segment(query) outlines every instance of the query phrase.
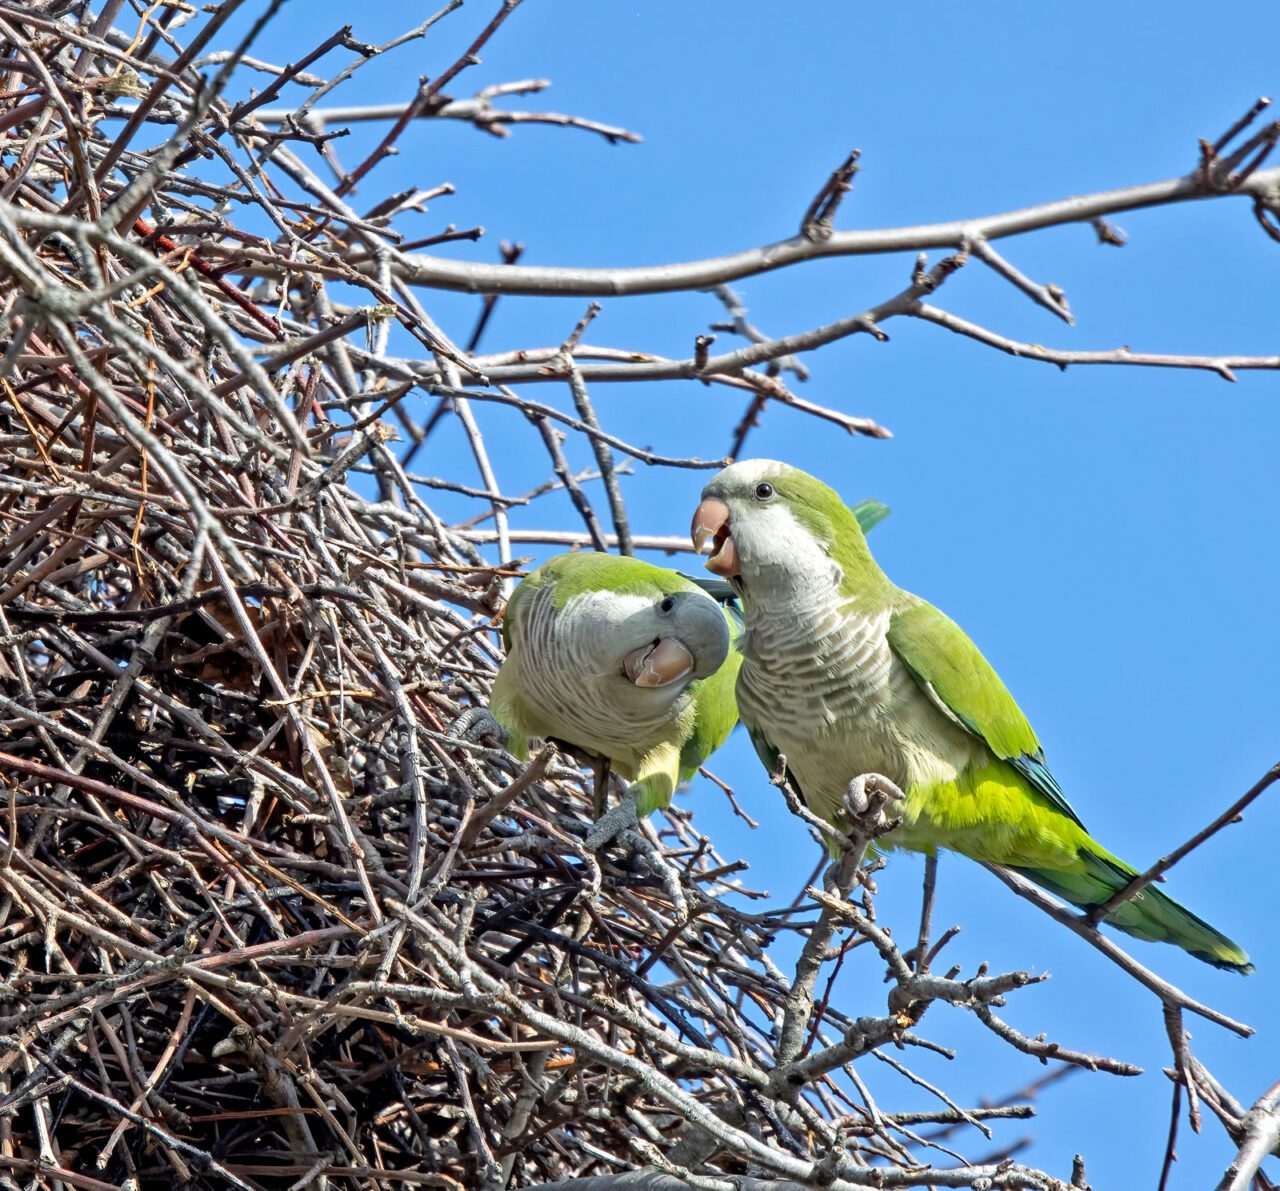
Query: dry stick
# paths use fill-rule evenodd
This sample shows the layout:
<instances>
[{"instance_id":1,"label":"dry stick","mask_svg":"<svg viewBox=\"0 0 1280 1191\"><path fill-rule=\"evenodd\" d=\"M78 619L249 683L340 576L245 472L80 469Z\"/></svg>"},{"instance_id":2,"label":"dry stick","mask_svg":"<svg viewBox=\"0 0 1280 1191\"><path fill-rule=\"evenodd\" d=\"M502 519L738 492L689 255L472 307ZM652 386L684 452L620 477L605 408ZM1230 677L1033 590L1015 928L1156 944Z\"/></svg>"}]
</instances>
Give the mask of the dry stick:
<instances>
[{"instance_id":1,"label":"dry stick","mask_svg":"<svg viewBox=\"0 0 1280 1191\"><path fill-rule=\"evenodd\" d=\"M708 356L700 361L696 356L682 360L624 365L578 365L583 378L605 380L700 379L718 374L736 374L755 365L798 352L810 350L857 334L867 334L878 341L887 341L888 336L879 325L894 317L911 313L921 298L936 291L966 260L964 254L943 259L930 270L925 270L923 259L918 263L909 286L894 296L860 312L807 331L760 343L754 343L731 352ZM857 427L861 432L884 437L868 427ZM491 379L501 375L500 369L490 371Z\"/></svg>"},{"instance_id":2,"label":"dry stick","mask_svg":"<svg viewBox=\"0 0 1280 1191\"><path fill-rule=\"evenodd\" d=\"M1017 357L1053 364L1064 370L1073 365L1114 365L1183 368L1212 371L1228 381L1235 381L1234 370L1280 370L1280 356L1196 356L1133 352L1127 346L1107 351L1061 350L1011 339L923 302L903 312Z\"/></svg>"},{"instance_id":3,"label":"dry stick","mask_svg":"<svg viewBox=\"0 0 1280 1191\"><path fill-rule=\"evenodd\" d=\"M240 60L260 34L277 14L285 0L269 0L266 10L256 19L212 81L197 88L186 113L169 141L151 155L144 168L133 176L112 198L106 221L120 231L136 223L147 206L152 203L155 190L162 175L175 167L177 162L192 151L187 142L203 143L200 126L230 80ZM121 154L125 139L123 132L106 154L92 185L97 186L105 183L109 175L106 163L112 160L112 153ZM214 27L238 8L242 0L225 0L210 25ZM200 42L207 30L201 30L188 48L188 53ZM144 104L152 98L150 93L143 100Z\"/></svg>"},{"instance_id":4,"label":"dry stick","mask_svg":"<svg viewBox=\"0 0 1280 1191\"><path fill-rule=\"evenodd\" d=\"M414 434L412 444L401 459L401 466L407 468L451 406L452 398L441 397L419 431ZM498 295L489 295L483 299L481 311L466 344L465 352L468 358L473 357L484 335L498 300ZM503 241L499 247L504 263L513 264L519 259L525 249L522 244Z\"/></svg>"},{"instance_id":5,"label":"dry stick","mask_svg":"<svg viewBox=\"0 0 1280 1191\"><path fill-rule=\"evenodd\" d=\"M47 103L56 109L62 118L63 128L70 145L77 184L84 190L88 203L88 214L95 220L101 218L101 199L95 187L85 150L85 131L79 127L61 90L53 78L40 55L32 49L28 41L6 22L0 20L0 27L6 38L20 49L26 62L44 88ZM33 139L29 144L38 143Z\"/></svg>"},{"instance_id":6,"label":"dry stick","mask_svg":"<svg viewBox=\"0 0 1280 1191\"><path fill-rule=\"evenodd\" d=\"M975 237L994 240L1069 223L1087 222L1120 212L1235 195L1264 200L1280 182L1280 167L1256 171L1241 186L1227 193L1209 190L1192 174L1131 187L1068 198L1008 212L932 224L837 232L819 243L800 236L716 258L652 266L588 268L549 266L500 266L419 255L406 257L399 267L409 284L477 293L518 294L570 297L613 297L705 289L803 262L827 257L960 249Z\"/></svg>"},{"instance_id":7,"label":"dry stick","mask_svg":"<svg viewBox=\"0 0 1280 1191\"><path fill-rule=\"evenodd\" d=\"M575 479L564 456L561 444L562 435L554 429L547 417L532 417L552 460L553 469L582 518L595 550L607 551L608 547L594 510L582 489Z\"/></svg>"},{"instance_id":8,"label":"dry stick","mask_svg":"<svg viewBox=\"0 0 1280 1191\"><path fill-rule=\"evenodd\" d=\"M829 906L823 906L818 922L808 935L797 964L778 1030L777 1059L779 1066L790 1064L799 1057L804 1046L805 1034L813 1008L817 978L825 961L829 942L842 919ZM829 871L827 883L836 890L841 899L846 898L854 882L865 851L865 845L861 849L854 847L845 849Z\"/></svg>"},{"instance_id":9,"label":"dry stick","mask_svg":"<svg viewBox=\"0 0 1280 1191\"><path fill-rule=\"evenodd\" d=\"M588 534L571 531L535 530L511 530L507 536L512 545L531 544L552 545L570 549L594 548L594 541ZM650 550L671 554L683 553L696 554L687 536L665 535L633 535L629 541L634 549ZM462 529L458 533L463 539L478 544L493 544L499 539L495 530ZM605 548L620 548L620 541L616 535L604 534Z\"/></svg>"},{"instance_id":10,"label":"dry stick","mask_svg":"<svg viewBox=\"0 0 1280 1191\"><path fill-rule=\"evenodd\" d=\"M699 469L721 469L728 460L721 459L679 458L662 455L629 444L614 436L561 412L553 407L540 404L501 388L497 390L473 390L442 385L431 385L431 391L445 394L455 399L470 399L509 406L519 409L527 415L531 413L551 419L582 433L593 441L597 440L647 464L676 468Z\"/></svg>"},{"instance_id":11,"label":"dry stick","mask_svg":"<svg viewBox=\"0 0 1280 1191\"><path fill-rule=\"evenodd\" d=\"M485 296L482 302L482 308L465 348L468 355L473 355L478 349L492 316L498 300L498 295L494 294ZM511 265L517 263L524 251L524 245L517 242L513 243L504 241L499 245L504 264Z\"/></svg>"},{"instance_id":12,"label":"dry stick","mask_svg":"<svg viewBox=\"0 0 1280 1191\"><path fill-rule=\"evenodd\" d=\"M1045 1064L1052 1059L1093 1071L1099 1070L1122 1076L1137 1076L1143 1073L1142 1068L1130 1063L1102 1056L1087 1054L1070 1050L1057 1043L1046 1041L1043 1035L1036 1038L1027 1037L992 1012L988 1005L981 1004L973 1006L973 1012L992 1032L1022 1052L1035 1057Z\"/></svg>"},{"instance_id":13,"label":"dry stick","mask_svg":"<svg viewBox=\"0 0 1280 1191\"><path fill-rule=\"evenodd\" d=\"M844 197L852 188L852 182L859 169L860 150L854 149L836 169L809 205L801 221L801 234L807 238L819 242L829 238L832 234L834 217Z\"/></svg>"},{"instance_id":14,"label":"dry stick","mask_svg":"<svg viewBox=\"0 0 1280 1191\"><path fill-rule=\"evenodd\" d=\"M1175 1079L1172 1093L1169 1126L1157 1191L1165 1191L1173 1164L1177 1159L1176 1145L1180 1115L1182 1089L1183 1083Z\"/></svg>"},{"instance_id":15,"label":"dry stick","mask_svg":"<svg viewBox=\"0 0 1280 1191\"><path fill-rule=\"evenodd\" d=\"M746 308L737 293L729 285L718 285L711 290L724 305L733 322L725 324L712 324L712 330L730 331L754 343L769 343L769 338L748 320ZM734 432L734 437L727 455L732 458L740 457L747 435L758 423L758 419L768 401L768 395L759 390L753 397ZM795 355L780 357L769 362L766 374L774 376L784 371L791 371L799 381L807 381L810 375L807 366Z\"/></svg>"},{"instance_id":16,"label":"dry stick","mask_svg":"<svg viewBox=\"0 0 1280 1191\"><path fill-rule=\"evenodd\" d=\"M473 487L451 484L438 478L410 474L409 478L414 484L455 492L481 500L489 500L488 494ZM503 498L509 507L527 507L536 499L549 493L563 490L564 486L559 479L553 476L536 487L519 496ZM464 520L452 524L455 531L463 531L477 527L492 519L492 507ZM589 468L584 468L573 477L579 485L599 478L599 471Z\"/></svg>"},{"instance_id":17,"label":"dry stick","mask_svg":"<svg viewBox=\"0 0 1280 1191\"><path fill-rule=\"evenodd\" d=\"M879 438L891 438L891 433L873 420L815 404L797 396L776 378L746 369L732 372L720 370L698 373L693 359L674 360L646 351L582 345L575 354L575 367L584 381L628 382L673 379L692 379L750 392L764 398L774 399L799 412L830 421L850 433ZM519 362L484 363L484 375L493 383L553 382L563 379L561 370L555 366L558 349L533 349L514 354ZM769 363L775 358L785 358L786 350L779 341L767 340L764 356L759 362ZM869 327L860 323L848 333L869 332ZM593 363L591 359L619 362L617 364ZM727 355L724 360L732 365L735 361Z\"/></svg>"},{"instance_id":18,"label":"dry stick","mask_svg":"<svg viewBox=\"0 0 1280 1191\"><path fill-rule=\"evenodd\" d=\"M1252 106L1215 141L1211 147L1211 152L1220 153L1230 141L1252 123L1272 102L1269 97L1260 97Z\"/></svg>"},{"instance_id":19,"label":"dry stick","mask_svg":"<svg viewBox=\"0 0 1280 1191\"><path fill-rule=\"evenodd\" d=\"M465 68L479 61L479 52L518 5L521 0L503 0L500 9L462 55L447 69L428 84L420 88L413 101L407 105L391 129L369 156L343 179L334 190L340 196L348 194L364 176L390 153L399 137L411 121L432 105L445 86Z\"/></svg>"},{"instance_id":20,"label":"dry stick","mask_svg":"<svg viewBox=\"0 0 1280 1191\"><path fill-rule=\"evenodd\" d=\"M540 92L550 86L549 80L532 79L482 88L470 99L448 101L441 104L418 107L414 104L380 104L308 109L301 117L301 124L309 130L322 131L328 126L382 120L399 120L412 108L412 119L450 119L470 123L482 130L498 136L507 136L507 125L536 124L573 128L601 135L610 144L642 142L643 137L629 130L577 116L554 112L514 111L495 107L491 101L499 96ZM255 112L255 121L267 125L287 125L298 119L297 109L281 108Z\"/></svg>"},{"instance_id":21,"label":"dry stick","mask_svg":"<svg viewBox=\"0 0 1280 1191\"><path fill-rule=\"evenodd\" d=\"M1016 871L999 865L982 862L984 866L1020 896L1034 904L1088 942L1167 1004L1194 1013L1243 1037L1250 1037L1255 1031L1249 1026L1196 1001L1142 965L1096 929L1086 917L1073 913L1050 895L1044 892Z\"/></svg>"},{"instance_id":22,"label":"dry stick","mask_svg":"<svg viewBox=\"0 0 1280 1191\"><path fill-rule=\"evenodd\" d=\"M967 246L971 253L1041 306L1049 310L1070 325L1074 324L1074 319L1070 312L1062 288L1055 285L1042 285L1032 281L996 251L984 237L978 236L968 242Z\"/></svg>"},{"instance_id":23,"label":"dry stick","mask_svg":"<svg viewBox=\"0 0 1280 1191\"><path fill-rule=\"evenodd\" d=\"M612 453L600 433L589 435L589 441L597 462L605 489L615 530L617 547L621 554L631 556L634 552L634 543L618 479L618 471L614 464ZM583 423L592 430L599 431L599 426L582 372L570 362L568 377L569 385L575 406Z\"/></svg>"},{"instance_id":24,"label":"dry stick","mask_svg":"<svg viewBox=\"0 0 1280 1191\"><path fill-rule=\"evenodd\" d=\"M456 367L449 361L443 361L443 368L452 390L453 406L467 438L482 481L491 497L501 567L509 569L512 557L508 530L509 524L506 506L502 503L501 492L491 465L483 437L466 396L458 397L460 380ZM510 580L505 578L502 582L504 590L510 590Z\"/></svg>"},{"instance_id":25,"label":"dry stick","mask_svg":"<svg viewBox=\"0 0 1280 1191\"><path fill-rule=\"evenodd\" d=\"M1187 1092L1189 1122L1194 1132L1200 1132L1201 1122L1199 1107L1199 1097L1194 1077L1188 1040L1189 1036L1185 1030L1181 1009L1166 1002L1162 1007L1162 1014L1175 1063L1175 1070Z\"/></svg>"},{"instance_id":26,"label":"dry stick","mask_svg":"<svg viewBox=\"0 0 1280 1191\"><path fill-rule=\"evenodd\" d=\"M82 611L33 605L15 600L7 609L9 616L21 622L72 625L142 624L187 613L224 599L225 592L219 586L187 597L144 608L126 608ZM284 598L299 593L310 598L333 598L363 602L368 598L355 588L321 584L308 584L290 589L275 585L257 583L236 585L235 590L242 598L259 599L271 597Z\"/></svg>"},{"instance_id":27,"label":"dry stick","mask_svg":"<svg viewBox=\"0 0 1280 1191\"><path fill-rule=\"evenodd\" d=\"M913 953L915 969L918 975L928 973L930 956L929 945L932 913L936 891L938 860L937 851L926 854L922 890L921 913L916 946Z\"/></svg>"},{"instance_id":28,"label":"dry stick","mask_svg":"<svg viewBox=\"0 0 1280 1191\"><path fill-rule=\"evenodd\" d=\"M803 947L778 1028L778 1072L794 1065L803 1048L805 1031L814 1002L814 991L831 936L841 921L852 921L863 936L877 943L877 932L846 901L872 840L896 824L883 809L895 798L901 802L902 794L880 775L869 775L856 779L867 792L867 806L859 816L845 815L847 832L834 833L827 826L827 834L838 841L841 851L824 878L824 885L836 892L836 896L807 891L823 908ZM773 781L789 794L785 757L780 755ZM819 1056L810 1055L806 1062L819 1062ZM892 948L892 954L905 969L905 964Z\"/></svg>"},{"instance_id":29,"label":"dry stick","mask_svg":"<svg viewBox=\"0 0 1280 1191\"><path fill-rule=\"evenodd\" d=\"M1280 1145L1280 1082L1272 1085L1241 1118L1243 1136L1236 1156L1228 1167L1216 1191L1248 1191L1264 1159L1275 1152Z\"/></svg>"},{"instance_id":30,"label":"dry stick","mask_svg":"<svg viewBox=\"0 0 1280 1191\"><path fill-rule=\"evenodd\" d=\"M1280 762L1270 768L1245 794L1203 829L1180 846L1159 860L1090 914L1095 922L1106 919L1114 910L1137 895L1150 884L1161 879L1165 873L1183 858L1227 825L1240 821L1244 810L1274 783L1280 779Z\"/></svg>"},{"instance_id":31,"label":"dry stick","mask_svg":"<svg viewBox=\"0 0 1280 1191\"><path fill-rule=\"evenodd\" d=\"M1217 189L1229 192L1235 190L1253 173L1259 168L1280 139L1280 121L1275 121L1266 126L1225 157L1221 157L1211 149L1202 155L1201 174L1207 183ZM1246 163L1246 159L1251 152L1255 155ZM1238 172L1233 172L1236 166L1243 166Z\"/></svg>"},{"instance_id":32,"label":"dry stick","mask_svg":"<svg viewBox=\"0 0 1280 1191\"><path fill-rule=\"evenodd\" d=\"M557 751L553 744L547 744L515 779L503 791L472 815L462 837L460 850L466 852L489 823L506 810L516 798L544 776Z\"/></svg>"},{"instance_id":33,"label":"dry stick","mask_svg":"<svg viewBox=\"0 0 1280 1191\"><path fill-rule=\"evenodd\" d=\"M1225 1089L1199 1060L1192 1056L1191 1061L1192 1073L1205 1100L1234 1138L1238 1139L1239 1123L1246 1111L1243 1105L1229 1092ZM1166 1069L1165 1074L1173 1078L1173 1073Z\"/></svg>"},{"instance_id":34,"label":"dry stick","mask_svg":"<svg viewBox=\"0 0 1280 1191\"><path fill-rule=\"evenodd\" d=\"M485 231L484 227L478 225L474 227L460 230L453 224L449 224L443 232L414 241L409 241L399 245L400 250L405 251L436 244L455 242L466 240L475 241L483 237Z\"/></svg>"},{"instance_id":35,"label":"dry stick","mask_svg":"<svg viewBox=\"0 0 1280 1191\"><path fill-rule=\"evenodd\" d=\"M570 1022L552 1017L517 997L472 962L436 930L420 919L416 921L423 944L438 952L458 974L460 983L470 978L480 995L494 998L527 1025L556 1038L633 1079L651 1095L741 1155L785 1177L810 1177L811 1165L782 1150L769 1147L754 1136L725 1123L666 1074L639 1061L637 1057L600 1040ZM922 1185L971 1186L975 1177L989 1178L988 1187L1003 1188L1028 1183L1027 1172L1016 1167L957 1168L949 1171L876 1169L857 1168L846 1162L834 1180L826 1180L832 1191L844 1191L855 1186L893 1187ZM1048 1186L1047 1182L1032 1175L1029 1186Z\"/></svg>"},{"instance_id":36,"label":"dry stick","mask_svg":"<svg viewBox=\"0 0 1280 1191\"><path fill-rule=\"evenodd\" d=\"M350 37L351 27L349 23L324 40L314 49L296 61L277 71L276 76L265 88L250 99L244 100L234 106L227 115L226 122L228 126L235 124L254 111L273 101L287 83L294 80L312 64L336 47L344 43ZM260 113L257 119L263 119L264 115ZM184 163L180 158L177 165Z\"/></svg>"},{"instance_id":37,"label":"dry stick","mask_svg":"<svg viewBox=\"0 0 1280 1191\"><path fill-rule=\"evenodd\" d=\"M153 1137L165 1147L191 1156L204 1168L244 1191L253 1191L251 1185L244 1182L222 1164L203 1151L161 1127L149 1118L129 1110L124 1104L98 1091L74 1076L63 1075L66 1086L80 1095L100 1103Z\"/></svg>"}]
</instances>

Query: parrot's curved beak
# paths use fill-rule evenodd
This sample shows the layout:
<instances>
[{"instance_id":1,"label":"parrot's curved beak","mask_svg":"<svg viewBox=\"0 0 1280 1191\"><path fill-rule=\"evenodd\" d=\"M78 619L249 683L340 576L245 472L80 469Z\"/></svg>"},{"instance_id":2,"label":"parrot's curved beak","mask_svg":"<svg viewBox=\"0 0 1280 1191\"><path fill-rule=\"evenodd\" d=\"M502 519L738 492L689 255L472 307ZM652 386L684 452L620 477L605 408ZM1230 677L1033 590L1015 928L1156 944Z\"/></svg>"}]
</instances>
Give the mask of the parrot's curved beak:
<instances>
[{"instance_id":1,"label":"parrot's curved beak","mask_svg":"<svg viewBox=\"0 0 1280 1191\"><path fill-rule=\"evenodd\" d=\"M624 671L628 679L638 687L651 688L666 686L688 675L694 667L694 657L678 639L668 637L630 651L624 658Z\"/></svg>"},{"instance_id":2,"label":"parrot's curved beak","mask_svg":"<svg viewBox=\"0 0 1280 1191\"><path fill-rule=\"evenodd\" d=\"M695 550L700 554L706 552L710 555L705 564L707 570L728 578L737 577L740 572L738 553L730 532L730 510L725 502L715 498L706 498L698 507L692 520L690 532Z\"/></svg>"}]
</instances>

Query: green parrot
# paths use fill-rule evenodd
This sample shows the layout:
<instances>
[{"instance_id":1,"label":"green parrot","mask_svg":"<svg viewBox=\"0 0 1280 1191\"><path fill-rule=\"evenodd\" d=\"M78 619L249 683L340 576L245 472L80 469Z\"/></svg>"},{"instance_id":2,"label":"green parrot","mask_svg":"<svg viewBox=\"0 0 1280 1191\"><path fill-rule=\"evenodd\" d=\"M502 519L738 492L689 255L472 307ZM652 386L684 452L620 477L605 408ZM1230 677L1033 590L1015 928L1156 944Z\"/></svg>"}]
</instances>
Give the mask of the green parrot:
<instances>
[{"instance_id":1,"label":"green parrot","mask_svg":"<svg viewBox=\"0 0 1280 1191\"><path fill-rule=\"evenodd\" d=\"M490 719L481 708L464 715L452 730L473 739L491 730L494 719L515 755L526 757L530 738L553 738L608 764L631 783L632 802L593 837L601 841L623 826L631 806L642 816L669 804L673 795L725 741L738 721L734 689L741 658L730 646L741 630L741 617L729 585L707 577L694 578L632 558L600 553L569 553L553 557L530 573L518 586L507 605L502 629L506 656L493 687ZM885 505L866 499L852 511L866 533L890 513Z\"/></svg>"},{"instance_id":2,"label":"green parrot","mask_svg":"<svg viewBox=\"0 0 1280 1191\"><path fill-rule=\"evenodd\" d=\"M669 804L676 789L725 741L738 720L733 688L741 658L730 648L737 628L734 616L689 578L637 559L601 553L567 553L552 558L531 572L518 586L507 604L502 631L506 654L493 687L490 711L509 734L508 746L518 755L526 755L530 738L552 738L609 763L628 782L637 813L644 815Z\"/></svg>"},{"instance_id":3,"label":"green parrot","mask_svg":"<svg viewBox=\"0 0 1280 1191\"><path fill-rule=\"evenodd\" d=\"M864 774L881 773L904 791L900 824L880 843L932 854L940 847L1014 869L1081 908L1101 906L1139 874L1091 838L1046 766L1039 740L998 676L963 630L931 605L894 585L874 561L856 520L831 488L797 468L769 460L748 460L724 468L705 488L691 528L695 549L711 548L706 568L730 580L742 601L746 629L738 643L743 659L736 686L740 715L764 764L772 770L781 754L809 810L836 826L850 780ZM1107 916L1118 929L1142 939L1172 943L1209 964L1245 973L1253 969L1242 948L1152 886Z\"/></svg>"}]
</instances>

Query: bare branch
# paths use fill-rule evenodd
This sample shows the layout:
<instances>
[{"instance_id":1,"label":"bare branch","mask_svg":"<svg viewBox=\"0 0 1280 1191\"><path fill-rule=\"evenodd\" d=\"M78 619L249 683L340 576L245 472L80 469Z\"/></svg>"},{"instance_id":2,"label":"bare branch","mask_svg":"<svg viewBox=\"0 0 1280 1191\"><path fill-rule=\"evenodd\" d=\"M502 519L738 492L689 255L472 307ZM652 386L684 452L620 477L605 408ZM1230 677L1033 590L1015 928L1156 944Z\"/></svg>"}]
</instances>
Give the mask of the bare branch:
<instances>
[{"instance_id":1,"label":"bare branch","mask_svg":"<svg viewBox=\"0 0 1280 1191\"><path fill-rule=\"evenodd\" d=\"M975 340L1017 357L1053 364L1063 369L1073 365L1116 365L1182 368L1213 371L1229 382L1236 379L1234 372L1240 370L1280 370L1280 356L1260 357L1236 356L1190 356L1132 352L1127 346L1108 351L1082 351L1051 349L1038 344L1018 342L925 303L919 303L909 312L912 316Z\"/></svg>"},{"instance_id":2,"label":"bare branch","mask_svg":"<svg viewBox=\"0 0 1280 1191\"><path fill-rule=\"evenodd\" d=\"M984 862L984 866L1020 896L1036 905L1106 955L1118 966L1159 997L1163 1003L1194 1013L1242 1037L1254 1034L1253 1028L1198 1002L1139 963L1101 933L1084 917L1072 913L1059 902L1012 869Z\"/></svg>"},{"instance_id":3,"label":"bare branch","mask_svg":"<svg viewBox=\"0 0 1280 1191\"><path fill-rule=\"evenodd\" d=\"M1188 854L1226 826L1241 821L1245 809L1280 778L1280 762L1270 769L1239 799L1203 829L1177 848L1159 860L1113 896L1093 914L1095 922L1104 920L1117 908L1137 895L1150 884L1163 878L1164 874Z\"/></svg>"},{"instance_id":4,"label":"bare branch","mask_svg":"<svg viewBox=\"0 0 1280 1191\"><path fill-rule=\"evenodd\" d=\"M1080 221L1114 244L1113 212L1237 193L1274 236L1280 172L1262 168L1278 136L1256 108L1205 150L1192 176L984 217L908 228L835 232L857 154L834 171L790 240L711 260L627 270L526 269L509 243L495 266L443 260L416 250L482 234L473 218L420 226L427 204L455 193L435 170L355 200L416 119L460 119L494 135L533 122L633 141L629 131L582 117L505 108L546 81L498 82L463 100L445 94L505 25L517 0L486 10L441 63L427 35L458 1L376 47L340 27L313 30L284 66L246 56L280 3L258 6L239 45L222 42L245 5L103 4L77 23L82 4L0 2L0 124L7 150L0 194L0 802L0 1173L6 1181L97 1188L202 1183L359 1188L389 1181L461 1187L637 1185L785 1191L801 1187L1066 1191L1062 1177L1016 1164L999 1122L1030 1116L1029 1100L1067 1069L1133 1074L1133 1065L1025 1034L1004 1020L1004 1003L1047 978L1027 970L933 971L956 926L933 937L934 863L907 952L879 916L869 843L894 826L901 792L873 774L853 781L839 826L821 821L777 774L783 800L838 857L790 906L763 905L744 861L719 852L694 798L635 826L623 845L594 849L592 784L567 743L456 739L449 726L492 701L508 586L527 570L522 546L689 552L685 536L634 533L621 482L632 461L685 471L722 467L682 418L637 445L616 432L598 384L684 380L683 400L744 405L733 453L769 404L868 438L889 437L878 421L797 397L783 380L808 376L799 354L859 333L884 343L889 318L919 317L1013 353L1070 362L1276 368L1275 360L1050 352L996 337L925 304L971 255L1063 318L1062 292L1030 280L992 246L1002 237ZM595 303L562 342L476 354L499 294L656 294L715 286L728 321L683 332L688 358L593 344ZM1276 1144L1275 1089L1247 1110L1195 1059L1182 1019L1189 1012L1250 1032L1161 980L1046 896L1020 889L1161 998L1176 1106L1217 1116L1240 1151L1223 1185L1237 1191ZM835 299L842 318L773 338L756 327L726 281L829 256L953 249L879 304L851 290ZM1001 1107L966 1107L902 1057L969 1059L924 1033L927 1015L973 1014L996 1041L1053 1069ZM359 71L410 43L425 72L407 101L353 105L342 90ZM470 338L413 288L418 284L485 295ZM337 124L389 120L374 150L347 172ZM1263 784L1122 893L1131 896L1244 809ZM962 1128L990 1138L996 1157L972 1164L942 1142ZM558 527L547 493L566 493L582 527ZM884 966L885 986L850 980L851 957ZM892 1101L921 1089L937 1102L924 1112ZM430 449L432 476L409 469L415 452ZM599 479L612 525L589 486Z\"/></svg>"},{"instance_id":5,"label":"bare branch","mask_svg":"<svg viewBox=\"0 0 1280 1191\"><path fill-rule=\"evenodd\" d=\"M495 107L491 100L501 95L537 93L550 86L550 80L525 80L517 83L485 88L469 100L449 100L442 104L419 109L413 104L387 104L346 107L312 108L300 117L299 125L319 133L332 126L372 121L399 120L410 112L410 119L439 119L463 121L494 135L505 136L509 125L534 124L573 128L599 135L611 144L642 142L643 138L634 132L581 117L553 112L514 111ZM268 109L255 112L254 119L259 123L270 126L286 125L298 117L293 109Z\"/></svg>"},{"instance_id":6,"label":"bare branch","mask_svg":"<svg viewBox=\"0 0 1280 1191\"><path fill-rule=\"evenodd\" d=\"M1264 1159L1280 1147L1280 1083L1275 1083L1240 1120L1244 1135L1237 1154L1218 1185L1218 1191L1248 1191Z\"/></svg>"},{"instance_id":7,"label":"bare branch","mask_svg":"<svg viewBox=\"0 0 1280 1191\"><path fill-rule=\"evenodd\" d=\"M838 232L818 243L800 236L717 258L647 267L577 268L545 266L499 266L412 255L396 266L409 284L477 293L524 294L591 297L616 297L709 288L804 262L828 257L936 250L960 250L977 236L989 241L1065 224L1086 222L1127 211L1215 198L1193 174L1137 186L1074 197L1002 213L925 225ZM1256 172L1232 193L1256 198L1274 195L1280 187L1280 167Z\"/></svg>"}]
</instances>

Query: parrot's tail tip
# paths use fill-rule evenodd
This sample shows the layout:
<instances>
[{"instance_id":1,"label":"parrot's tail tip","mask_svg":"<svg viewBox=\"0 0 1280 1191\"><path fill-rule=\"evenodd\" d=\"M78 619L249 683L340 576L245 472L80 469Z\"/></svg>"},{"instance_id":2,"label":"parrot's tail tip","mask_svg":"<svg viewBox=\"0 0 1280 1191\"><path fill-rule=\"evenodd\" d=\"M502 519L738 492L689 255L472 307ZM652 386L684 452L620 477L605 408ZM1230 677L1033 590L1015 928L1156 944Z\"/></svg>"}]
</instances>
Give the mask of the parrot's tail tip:
<instances>
[{"instance_id":1,"label":"parrot's tail tip","mask_svg":"<svg viewBox=\"0 0 1280 1191\"><path fill-rule=\"evenodd\" d=\"M1242 976L1247 976L1256 972L1256 966L1246 958L1238 960L1206 956L1196 956L1204 959L1219 969L1234 972Z\"/></svg>"}]
</instances>

